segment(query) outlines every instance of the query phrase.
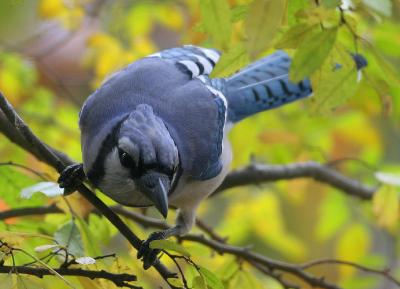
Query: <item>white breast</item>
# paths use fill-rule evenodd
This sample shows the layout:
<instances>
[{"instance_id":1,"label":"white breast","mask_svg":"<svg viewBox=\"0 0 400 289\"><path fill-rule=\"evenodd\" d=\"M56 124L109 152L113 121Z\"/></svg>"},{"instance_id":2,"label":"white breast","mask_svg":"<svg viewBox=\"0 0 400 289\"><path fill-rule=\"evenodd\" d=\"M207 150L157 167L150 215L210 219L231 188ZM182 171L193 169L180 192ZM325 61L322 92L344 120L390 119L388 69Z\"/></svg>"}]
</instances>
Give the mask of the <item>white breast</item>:
<instances>
[{"instance_id":1,"label":"white breast","mask_svg":"<svg viewBox=\"0 0 400 289\"><path fill-rule=\"evenodd\" d=\"M177 186L177 187L169 199L170 204L179 208L196 208L202 200L206 198L218 188L228 173L230 164L232 159L232 154L231 147L226 135L228 133L224 133L223 144L221 159L223 167L219 175L211 179L204 181L194 180L187 176L182 175Z\"/></svg>"}]
</instances>

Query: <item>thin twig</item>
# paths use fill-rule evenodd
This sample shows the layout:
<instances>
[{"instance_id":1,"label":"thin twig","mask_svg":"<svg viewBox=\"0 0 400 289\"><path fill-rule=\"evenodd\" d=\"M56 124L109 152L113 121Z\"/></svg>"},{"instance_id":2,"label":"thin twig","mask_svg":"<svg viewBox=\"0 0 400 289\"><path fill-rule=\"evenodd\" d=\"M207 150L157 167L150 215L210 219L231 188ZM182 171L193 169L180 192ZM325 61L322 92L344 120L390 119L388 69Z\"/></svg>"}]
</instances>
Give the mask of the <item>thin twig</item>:
<instances>
[{"instance_id":1,"label":"thin twig","mask_svg":"<svg viewBox=\"0 0 400 289\"><path fill-rule=\"evenodd\" d=\"M228 239L228 237L222 237L217 234L211 227L204 222L202 221L198 218L196 218L196 226L200 229L212 239L216 240L220 242L225 243Z\"/></svg>"},{"instance_id":2,"label":"thin twig","mask_svg":"<svg viewBox=\"0 0 400 289\"><path fill-rule=\"evenodd\" d=\"M369 268L360 264L348 261L333 259L323 259L321 260L317 260L305 263L301 265L301 268L305 270L315 266L331 264L350 266L362 271L379 275L381 275L400 287L400 281L393 277L390 273L390 269L386 268L382 270Z\"/></svg>"},{"instance_id":3,"label":"thin twig","mask_svg":"<svg viewBox=\"0 0 400 289\"><path fill-rule=\"evenodd\" d=\"M342 287L339 287L326 281L325 281L324 277L316 277L302 270L301 266L280 261L274 260L260 254L251 251L246 248L234 246L218 242L214 240L208 239L201 235L188 234L188 235L181 237L180 240L185 241L190 241L200 243L212 249L221 254L230 254L238 257L250 263L255 262L262 265L271 270L279 270L288 273L297 277L314 287L329 289L339 289Z\"/></svg>"},{"instance_id":4,"label":"thin twig","mask_svg":"<svg viewBox=\"0 0 400 289\"><path fill-rule=\"evenodd\" d=\"M256 262L249 262L251 265L262 273L274 279L282 285L284 289L300 289L300 286L294 284L287 281L282 278L281 274L275 272L260 264Z\"/></svg>"},{"instance_id":5,"label":"thin twig","mask_svg":"<svg viewBox=\"0 0 400 289\"><path fill-rule=\"evenodd\" d=\"M164 250L163 249L163 253L167 255L174 263L178 269L178 270L180 273L184 287L185 289L189 289L189 287L185 276L181 266L180 265L176 259L179 258L181 258L181 256L173 255Z\"/></svg>"},{"instance_id":6,"label":"thin twig","mask_svg":"<svg viewBox=\"0 0 400 289\"><path fill-rule=\"evenodd\" d=\"M50 178L46 175L43 173L37 171L31 168L21 164L13 162L14 161L9 161L7 162L0 162L0 166L11 166L20 168L31 173L35 175L43 180L48 181Z\"/></svg>"},{"instance_id":7,"label":"thin twig","mask_svg":"<svg viewBox=\"0 0 400 289\"><path fill-rule=\"evenodd\" d=\"M248 262L255 268L280 282L284 287L291 288L296 288L296 286L286 281L275 271L277 270L294 275L306 282L312 285L313 284L322 288L340 288L338 287L329 287L334 285L328 283L322 278L315 277L303 271L313 266L331 263L353 266L363 271L382 275L396 284L400 285L399 281L389 274L389 270L380 270L372 269L352 262L330 259L313 261L299 265L282 262L274 260L253 252L246 248L229 245L218 240L223 238L214 232L216 239L212 240L208 239L201 235L189 234L178 239L181 241L190 241L202 244L212 249L221 254L230 254ZM168 224L160 220L146 216L133 211L127 210L119 206L115 206L111 209L117 213L146 227L150 227L160 229L165 229L169 228ZM34 208L33 207L13 209L0 213L0 220L8 218L39 214L60 213L65 213L54 205ZM96 210L92 212L99 214Z\"/></svg>"},{"instance_id":8,"label":"thin twig","mask_svg":"<svg viewBox=\"0 0 400 289\"><path fill-rule=\"evenodd\" d=\"M132 288L136 289L141 288L128 283L126 282L132 282L137 280L137 277L135 275L123 273L117 274L111 273L103 270L99 271L88 270L77 268L62 268L56 269L54 268L53 270L62 276L77 276L86 277L92 279L105 279L113 282L116 286L121 287L125 287ZM49 270L45 268L40 268L24 266L0 266L0 273L16 272L19 274L25 274L35 276L41 278L47 275L54 275L54 273Z\"/></svg>"}]
</instances>

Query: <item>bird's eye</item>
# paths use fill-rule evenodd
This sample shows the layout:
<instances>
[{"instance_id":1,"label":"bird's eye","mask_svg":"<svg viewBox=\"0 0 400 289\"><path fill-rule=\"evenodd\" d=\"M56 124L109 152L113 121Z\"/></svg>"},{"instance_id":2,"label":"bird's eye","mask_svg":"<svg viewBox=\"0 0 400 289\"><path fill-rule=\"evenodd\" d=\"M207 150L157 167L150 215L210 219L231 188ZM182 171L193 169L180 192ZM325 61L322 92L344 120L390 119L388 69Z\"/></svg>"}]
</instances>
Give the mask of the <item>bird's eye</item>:
<instances>
[{"instance_id":1,"label":"bird's eye","mask_svg":"<svg viewBox=\"0 0 400 289\"><path fill-rule=\"evenodd\" d=\"M119 150L119 156L122 167L123 166L131 169L135 167L135 163L131 156L126 152L120 149Z\"/></svg>"}]
</instances>

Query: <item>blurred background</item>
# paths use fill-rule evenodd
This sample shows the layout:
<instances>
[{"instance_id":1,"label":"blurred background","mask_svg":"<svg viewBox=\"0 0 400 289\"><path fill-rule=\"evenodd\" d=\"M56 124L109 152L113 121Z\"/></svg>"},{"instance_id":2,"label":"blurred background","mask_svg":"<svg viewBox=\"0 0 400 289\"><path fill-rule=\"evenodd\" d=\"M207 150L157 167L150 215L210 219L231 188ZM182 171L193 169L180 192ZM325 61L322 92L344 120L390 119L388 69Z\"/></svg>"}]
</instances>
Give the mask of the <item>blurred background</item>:
<instances>
[{"instance_id":1,"label":"blurred background","mask_svg":"<svg viewBox=\"0 0 400 289\"><path fill-rule=\"evenodd\" d=\"M83 0L4 0L0 2L0 89L38 136L46 142L79 162L81 158L78 123L78 112L83 102L102 82L106 76L135 60L159 50L184 44L193 44L217 48L231 56L246 42L245 23L251 0L226 0L230 18L229 34L225 37L214 33L207 23L210 15L201 0L129 1ZM398 75L400 64L400 1L345 0L347 22L357 34L368 42L360 41L342 29L336 40L350 51L364 54L370 63L352 98L340 100L340 105L326 112L314 112L306 102L299 102L247 119L234 128L230 137L234 151L232 170L252 163L287 164L311 160L330 164L344 174L371 186L377 185L376 172L400 173L400 91ZM299 179L231 189L205 201L200 208L200 218L231 243L243 246L251 244L255 250L269 257L290 262L301 262L324 258L344 259L376 268L391 267L394 275L400 277L399 261L398 186L385 184L394 192L384 200L363 201L310 179ZM105 219L87 213L92 209L75 193L67 199L78 215L85 219L86 237L85 252L117 252L119 264L107 264L108 268L133 268L134 272L141 270L134 253ZM257 57L270 53L282 46L282 38L289 29L303 21L329 22L339 18L339 11L333 7L342 1L323 1L291 0L288 4L285 19L271 38L271 42ZM24 170L2 165L0 169L0 210L53 203L65 209L65 199L56 200L37 195L28 200L20 200L19 193L21 189L37 182L40 178ZM387 280L343 266L328 265L318 267L313 271L346 288L398 288ZM48 215L38 217L10 219L0 225L1 230L54 234L59 225L70 220L70 215ZM57 173L0 135L0 163L11 161L27 166L56 180ZM227 288L282 288L278 283L243 263L237 273L225 280ZM237 262L230 256L220 256L195 243L186 243L196 262L208 268L226 268ZM251 53L238 54L220 75L229 74L255 58ZM43 288L67 288L62 281L51 278L42 280L31 279ZM156 288L158 275L150 272L139 274L147 288ZM75 279L77 288L112 288L97 284ZM144 239L150 231L128 220L129 225ZM30 240L20 244L28 251L38 245ZM158 216L151 208L146 214ZM172 213L167 220L172 223L174 217ZM292 54L295 50L283 46ZM113 202L102 196L109 205Z\"/></svg>"}]
</instances>

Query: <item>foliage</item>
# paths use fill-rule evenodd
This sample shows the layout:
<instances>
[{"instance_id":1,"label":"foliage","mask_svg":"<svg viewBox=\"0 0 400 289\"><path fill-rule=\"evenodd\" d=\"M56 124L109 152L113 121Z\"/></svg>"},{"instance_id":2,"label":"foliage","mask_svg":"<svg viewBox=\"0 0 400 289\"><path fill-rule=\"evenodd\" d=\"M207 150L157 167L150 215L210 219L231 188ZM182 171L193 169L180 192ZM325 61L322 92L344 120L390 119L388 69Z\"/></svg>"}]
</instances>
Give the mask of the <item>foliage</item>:
<instances>
[{"instance_id":1,"label":"foliage","mask_svg":"<svg viewBox=\"0 0 400 289\"><path fill-rule=\"evenodd\" d=\"M355 0L351 1L330 0L312 1L245 0L121 1L65 0L45 0L29 1L7 0L0 3L1 26L9 26L10 33L0 28L4 41L0 41L0 89L18 110L32 129L45 141L78 161L81 157L77 119L80 105L90 92L101 84L107 76L131 62L167 46L189 43L221 49L223 54L213 73L214 77L228 76L252 61L281 48L294 57L290 77L294 82L309 76L315 93L311 99L258 115L239 124L231 133L234 154L233 169L246 165L251 161L280 164L311 160L330 163L345 174L364 183L380 186L372 201L360 201L326 185L303 179L233 189L204 202L200 209L200 217L213 227L220 235L229 237L229 243L242 246L252 244L255 250L269 257L291 262L299 262L328 257L352 261L375 268L391 267L395 276L400 277L400 272L393 267L399 252L399 187L400 159L398 155L400 124L400 40L399 36L400 4L396 1ZM29 199L22 199L19 192L40 182L56 181L57 173L0 136L0 162L11 161L25 165L29 169L0 163L0 211L30 206L43 206L54 204L64 213L8 219L0 224L1 230L0 240L22 249L31 255L17 252L13 259L0 247L0 259L7 264L26 264L39 257L49 266L56 267L77 257L93 258L112 252L118 257L101 259L92 264L92 259L81 259L78 266L121 273L128 272L138 275L138 285L153 289L163 282L151 270L144 272L133 250L119 238L118 232L101 216L90 214L92 207L77 194L65 197L35 194ZM219 256L207 247L194 242L177 244L173 241L151 244L181 257L179 261L190 288L283 288L275 278L262 274L247 263L227 255ZM68 288L68 282L75 288L116 288L116 284L103 280L87 280L81 277L47 277L40 281L21 275L0 274L0 289L27 288L28 283L39 288ZM376 288L384 286L384 278L368 276L349 266L317 267L313 270L345 288ZM368 64L359 83L352 53L360 53L367 58ZM153 230L126 219L131 228L143 239ZM168 255L164 254L161 260L170 267L175 265ZM49 41L57 35L63 35L56 44ZM33 27L28 36L22 33L25 27ZM115 205L111 200L99 194L108 205ZM183 280L175 278L176 285L183 286ZM90 84L90 89L80 83L80 79ZM54 31L46 32L46 25L50 25ZM43 173L39 177L27 169ZM157 216L151 208L147 213ZM173 222L173 213L167 221Z\"/></svg>"}]
</instances>

